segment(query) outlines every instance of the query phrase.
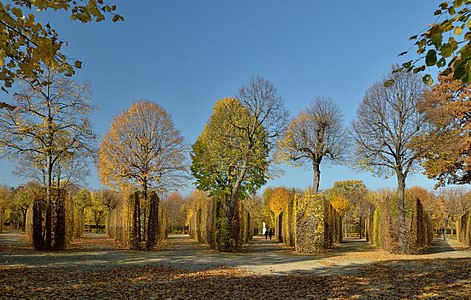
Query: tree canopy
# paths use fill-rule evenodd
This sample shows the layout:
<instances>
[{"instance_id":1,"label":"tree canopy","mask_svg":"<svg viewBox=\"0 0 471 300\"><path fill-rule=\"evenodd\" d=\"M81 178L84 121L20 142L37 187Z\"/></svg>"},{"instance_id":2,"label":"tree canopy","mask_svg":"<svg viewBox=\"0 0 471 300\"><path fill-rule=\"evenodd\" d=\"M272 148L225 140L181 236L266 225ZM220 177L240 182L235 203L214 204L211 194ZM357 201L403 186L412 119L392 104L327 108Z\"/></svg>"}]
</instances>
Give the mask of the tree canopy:
<instances>
[{"instance_id":1,"label":"tree canopy","mask_svg":"<svg viewBox=\"0 0 471 300\"><path fill-rule=\"evenodd\" d=\"M471 140L469 136L471 131L471 102L470 104L471 90L467 83L452 78L451 74L447 76L439 76L439 82L424 94L424 99L419 104L419 108L425 116L425 120L428 125L427 131L420 140L420 147L424 147L428 150L423 153L423 159L422 164L425 169L424 173L430 178L438 180L437 186L449 184L466 184L471 182L471 158L469 154L471 150Z\"/></svg>"},{"instance_id":2,"label":"tree canopy","mask_svg":"<svg viewBox=\"0 0 471 300\"><path fill-rule=\"evenodd\" d=\"M404 72L392 72L385 80L375 83L368 88L357 112L357 117L353 120L351 131L355 146L354 161L357 167L368 170L377 175L387 177L396 174L398 185L397 207L398 215L398 239L400 251L406 251L405 231L406 232L404 197L406 177L417 169L418 162L423 150L418 143L417 139L425 132L424 123L424 116L419 112L417 105L423 96L424 86L419 77L415 74ZM387 88L384 83L388 80L393 80L393 84Z\"/></svg>"},{"instance_id":3,"label":"tree canopy","mask_svg":"<svg viewBox=\"0 0 471 300\"><path fill-rule=\"evenodd\" d=\"M280 161L286 161L297 166L311 163L314 172L313 191L314 195L318 192L320 180L320 165L323 160L327 160L333 162L338 162L343 158L347 145L347 138L343 126L343 115L335 103L329 98L318 97L311 102L308 108L303 111L295 118L290 123L282 139L278 145L277 156Z\"/></svg>"},{"instance_id":4,"label":"tree canopy","mask_svg":"<svg viewBox=\"0 0 471 300\"><path fill-rule=\"evenodd\" d=\"M109 132L105 133L98 152L98 162L97 166L100 178L104 184L114 189L118 188L127 191L138 190L152 188L162 191L174 190L184 184L186 167L184 140L179 131L175 128L171 117L163 107L148 100L141 100L132 104L129 108L113 119Z\"/></svg>"}]
</instances>

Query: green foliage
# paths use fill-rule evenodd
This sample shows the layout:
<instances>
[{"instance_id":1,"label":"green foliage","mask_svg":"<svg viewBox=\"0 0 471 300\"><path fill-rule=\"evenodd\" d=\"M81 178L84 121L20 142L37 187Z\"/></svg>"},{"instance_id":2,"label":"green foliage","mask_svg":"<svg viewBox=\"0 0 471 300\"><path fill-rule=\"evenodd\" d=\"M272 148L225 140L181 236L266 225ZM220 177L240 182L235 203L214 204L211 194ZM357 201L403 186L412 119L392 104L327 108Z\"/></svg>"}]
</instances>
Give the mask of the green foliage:
<instances>
[{"instance_id":1,"label":"green foliage","mask_svg":"<svg viewBox=\"0 0 471 300\"><path fill-rule=\"evenodd\" d=\"M235 192L242 198L257 191L266 181L265 175L268 165L268 152L266 136L263 127L253 127L254 118L238 99L226 98L217 102L208 124L193 146L191 155L192 161L191 171L196 180L196 184L199 189L210 192L214 195L231 195Z\"/></svg>"},{"instance_id":2,"label":"green foliage","mask_svg":"<svg viewBox=\"0 0 471 300\"><path fill-rule=\"evenodd\" d=\"M67 0L42 0L38 1L24 1L0 2L0 79L3 83L1 89L5 91L12 86L13 82L19 78L29 78L33 82L39 85L43 83L39 76L44 72L42 65L59 71L67 76L73 75L76 69L81 67L81 61L70 62L62 51L64 41L49 23L43 24L36 20L36 16L40 15L42 11L65 11L69 13L71 20L77 20L83 23L104 21L106 15L112 15L112 22L122 21L123 17L115 14L116 6L107 4L102 0L79 1Z\"/></svg>"},{"instance_id":3,"label":"green foliage","mask_svg":"<svg viewBox=\"0 0 471 300\"><path fill-rule=\"evenodd\" d=\"M460 80L465 83L471 81L471 22L470 18L471 12L469 8L471 1L456 0L441 3L435 13L436 21L430 25L428 29L422 34L411 36L409 39L415 41L416 51L420 57L415 60L410 60L402 64L398 71L404 70L416 73L423 71L428 67L435 66L441 71L441 75L447 75L453 73L454 78ZM423 82L429 85L433 84L433 80L429 73L422 77ZM407 51L400 54L405 55Z\"/></svg>"},{"instance_id":4,"label":"green foliage","mask_svg":"<svg viewBox=\"0 0 471 300\"><path fill-rule=\"evenodd\" d=\"M81 189L77 194L73 196L73 198L77 206L81 208L84 208L92 205L92 199L91 194L88 190L84 189Z\"/></svg>"}]
</instances>

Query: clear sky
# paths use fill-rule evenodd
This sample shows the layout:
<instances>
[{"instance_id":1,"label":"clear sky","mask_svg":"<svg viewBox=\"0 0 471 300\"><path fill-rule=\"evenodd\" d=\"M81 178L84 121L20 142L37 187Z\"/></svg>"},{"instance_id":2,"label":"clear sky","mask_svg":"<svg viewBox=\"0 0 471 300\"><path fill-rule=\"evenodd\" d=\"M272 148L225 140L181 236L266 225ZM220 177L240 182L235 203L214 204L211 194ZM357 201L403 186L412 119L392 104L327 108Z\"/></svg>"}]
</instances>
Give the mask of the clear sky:
<instances>
[{"instance_id":1,"label":"clear sky","mask_svg":"<svg viewBox=\"0 0 471 300\"><path fill-rule=\"evenodd\" d=\"M64 49L68 56L83 61L83 68L75 75L75 80L90 80L93 87L93 103L101 109L92 116L96 132L101 136L109 128L112 118L128 107L132 102L143 98L159 103L172 115L175 124L190 145L194 143L208 119L217 99L233 96L237 89L248 82L253 75L260 75L274 84L284 99L292 117L308 105L315 96L331 97L345 114L345 126L349 125L367 88L390 71L392 64L402 62L406 58L398 58L397 54L412 47L408 37L424 30L434 19L433 13L440 1L420 0L370 1L258 0L219 0L111 1L117 4L119 13L125 17L125 22L115 23L109 21L93 24L72 23L64 16L53 15L50 22L70 45ZM374 178L370 173L356 173L345 167L323 165L321 169L321 189L330 188L336 180L361 179L371 189L396 186L395 179ZM266 184L305 188L312 183L312 171L308 168L293 169L287 168L284 176ZM4 160L0 162L0 184L17 185L23 181L11 176L12 165ZM430 188L435 184L421 175L415 175L407 180L407 186L418 185ZM101 186L92 165L92 175L88 181L89 187L96 188Z\"/></svg>"}]
</instances>

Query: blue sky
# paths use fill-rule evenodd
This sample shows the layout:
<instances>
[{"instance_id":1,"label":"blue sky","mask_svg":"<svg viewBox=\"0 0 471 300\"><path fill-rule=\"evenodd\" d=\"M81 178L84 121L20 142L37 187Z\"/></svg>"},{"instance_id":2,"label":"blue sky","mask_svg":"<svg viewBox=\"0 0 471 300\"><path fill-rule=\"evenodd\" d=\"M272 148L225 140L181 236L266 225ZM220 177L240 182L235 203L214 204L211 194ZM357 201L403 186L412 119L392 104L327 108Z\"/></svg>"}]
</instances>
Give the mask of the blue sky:
<instances>
[{"instance_id":1,"label":"blue sky","mask_svg":"<svg viewBox=\"0 0 471 300\"><path fill-rule=\"evenodd\" d=\"M50 22L69 45L64 52L69 56L83 61L83 68L75 75L75 80L90 80L93 88L93 103L101 109L92 116L96 132L101 135L109 128L112 118L141 98L157 102L170 112L176 125L189 144L193 143L201 132L211 113L217 99L233 96L234 92L254 75L261 75L276 85L293 117L316 96L331 97L345 114L345 126L349 125L367 88L390 71L392 64L404 61L397 54L412 47L408 37L422 31L434 20L433 13L440 1L374 1L246 0L230 1L226 0L196 1L192 0L152 1L112 1L118 5L118 12L126 18L122 23L103 22L94 24L71 23L66 16L53 15ZM395 179L374 178L370 173L356 173L345 167L322 166L320 189L330 188L336 180L361 179L369 188L396 187ZM308 168L293 169L287 168L284 176L266 184L270 186L282 185L292 187L305 188L312 183L312 171ZM11 175L12 165L4 160L0 162L1 184L16 185L23 181ZM421 175L415 175L407 181L407 186L418 185L430 188L435 184ZM87 182L91 188L101 187L93 165L92 175Z\"/></svg>"}]
</instances>

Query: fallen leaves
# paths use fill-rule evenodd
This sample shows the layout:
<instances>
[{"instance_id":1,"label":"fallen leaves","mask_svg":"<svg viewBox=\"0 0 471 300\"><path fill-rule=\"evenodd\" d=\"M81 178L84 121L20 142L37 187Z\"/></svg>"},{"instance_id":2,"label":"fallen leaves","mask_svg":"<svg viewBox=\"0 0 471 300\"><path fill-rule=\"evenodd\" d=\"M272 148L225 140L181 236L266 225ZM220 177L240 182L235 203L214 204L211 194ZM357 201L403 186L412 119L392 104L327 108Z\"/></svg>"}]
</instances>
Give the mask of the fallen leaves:
<instances>
[{"instance_id":1,"label":"fallen leaves","mask_svg":"<svg viewBox=\"0 0 471 300\"><path fill-rule=\"evenodd\" d=\"M55 298L78 299L258 299L304 299L308 298L363 299L379 298L412 299L443 298L468 299L471 294L471 258L458 259L389 261L364 266L356 276L349 276L285 275L287 276L257 275L235 269L224 267L202 271L184 271L168 267L158 266L104 267L100 269L84 270L73 268L48 268L0 267L0 295L7 299L30 298L48 299Z\"/></svg>"}]
</instances>

